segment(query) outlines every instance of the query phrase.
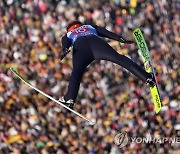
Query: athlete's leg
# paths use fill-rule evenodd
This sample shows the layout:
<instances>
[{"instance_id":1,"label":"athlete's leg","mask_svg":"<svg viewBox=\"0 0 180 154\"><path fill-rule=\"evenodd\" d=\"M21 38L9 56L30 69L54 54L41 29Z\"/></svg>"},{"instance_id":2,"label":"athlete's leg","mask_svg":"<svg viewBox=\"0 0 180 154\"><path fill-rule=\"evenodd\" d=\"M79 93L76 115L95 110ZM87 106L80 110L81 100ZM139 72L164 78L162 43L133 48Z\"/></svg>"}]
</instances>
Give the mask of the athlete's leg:
<instances>
[{"instance_id":1,"label":"athlete's leg","mask_svg":"<svg viewBox=\"0 0 180 154\"><path fill-rule=\"evenodd\" d=\"M79 89L80 84L82 79L82 77L86 68L94 59L94 57L91 51L88 43L86 39L85 38L83 39L77 40L76 44L74 45L73 58L73 68L69 83L68 90L64 98L65 100L66 101L70 99L71 99L75 102Z\"/></svg>"},{"instance_id":2,"label":"athlete's leg","mask_svg":"<svg viewBox=\"0 0 180 154\"><path fill-rule=\"evenodd\" d=\"M70 99L74 100L75 102L75 98L76 99L80 84L83 74L86 68L86 66L80 63L76 62L73 64L73 68L71 76L69 82L68 90L64 98L65 98L66 101Z\"/></svg>"},{"instance_id":3,"label":"athlete's leg","mask_svg":"<svg viewBox=\"0 0 180 154\"><path fill-rule=\"evenodd\" d=\"M123 67L132 73L140 79L145 82L146 82L148 78L152 78L150 74L148 73L138 65L132 61L132 60L125 56L118 53L108 44L102 40L96 37L90 37L89 41L94 55L95 59L103 60L107 60L115 63L122 66Z\"/></svg>"}]
</instances>

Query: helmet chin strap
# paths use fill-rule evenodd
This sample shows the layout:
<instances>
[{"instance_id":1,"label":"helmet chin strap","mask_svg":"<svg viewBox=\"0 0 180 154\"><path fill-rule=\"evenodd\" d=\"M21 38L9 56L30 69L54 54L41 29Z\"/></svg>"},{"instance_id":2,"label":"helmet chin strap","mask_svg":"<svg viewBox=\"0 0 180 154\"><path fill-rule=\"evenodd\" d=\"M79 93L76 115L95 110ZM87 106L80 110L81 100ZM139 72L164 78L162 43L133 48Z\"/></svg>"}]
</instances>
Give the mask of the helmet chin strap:
<instances>
[{"instance_id":1,"label":"helmet chin strap","mask_svg":"<svg viewBox=\"0 0 180 154\"><path fill-rule=\"evenodd\" d=\"M81 26L81 24L75 24L73 25L69 28L67 32L71 32L70 31Z\"/></svg>"}]
</instances>

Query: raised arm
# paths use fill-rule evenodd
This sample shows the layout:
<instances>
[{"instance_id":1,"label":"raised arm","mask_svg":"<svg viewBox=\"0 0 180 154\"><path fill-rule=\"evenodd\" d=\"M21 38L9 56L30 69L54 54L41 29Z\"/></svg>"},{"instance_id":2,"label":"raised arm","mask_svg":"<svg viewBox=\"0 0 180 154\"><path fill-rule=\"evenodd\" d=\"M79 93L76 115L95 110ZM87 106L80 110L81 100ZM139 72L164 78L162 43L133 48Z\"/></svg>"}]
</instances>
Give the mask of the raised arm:
<instances>
[{"instance_id":1,"label":"raised arm","mask_svg":"<svg viewBox=\"0 0 180 154\"><path fill-rule=\"evenodd\" d=\"M96 25L92 25L96 30L99 36L104 37L118 41L121 41L119 42L130 44L135 42L131 41L125 39L121 36L109 31L106 29L102 27Z\"/></svg>"}]
</instances>

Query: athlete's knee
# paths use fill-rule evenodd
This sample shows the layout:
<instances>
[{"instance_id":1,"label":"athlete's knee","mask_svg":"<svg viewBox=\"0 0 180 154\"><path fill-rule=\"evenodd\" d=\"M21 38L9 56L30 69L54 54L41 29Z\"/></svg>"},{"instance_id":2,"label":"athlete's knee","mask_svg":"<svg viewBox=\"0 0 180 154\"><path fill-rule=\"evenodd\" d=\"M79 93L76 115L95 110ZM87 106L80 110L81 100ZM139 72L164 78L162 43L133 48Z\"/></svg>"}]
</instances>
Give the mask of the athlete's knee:
<instances>
[{"instance_id":1,"label":"athlete's knee","mask_svg":"<svg viewBox=\"0 0 180 154\"><path fill-rule=\"evenodd\" d=\"M121 59L122 63L124 63L126 65L130 66L134 64L133 59L132 61L129 57L122 55L121 54Z\"/></svg>"}]
</instances>

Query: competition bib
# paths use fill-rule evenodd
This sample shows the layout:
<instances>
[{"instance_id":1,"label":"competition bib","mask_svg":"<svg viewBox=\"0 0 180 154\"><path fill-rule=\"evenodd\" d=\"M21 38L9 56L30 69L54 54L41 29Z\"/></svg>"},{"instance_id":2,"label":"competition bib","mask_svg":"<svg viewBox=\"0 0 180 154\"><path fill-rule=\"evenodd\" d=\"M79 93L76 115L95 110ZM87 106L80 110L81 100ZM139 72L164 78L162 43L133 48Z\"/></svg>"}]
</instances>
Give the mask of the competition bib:
<instances>
[{"instance_id":1,"label":"competition bib","mask_svg":"<svg viewBox=\"0 0 180 154\"><path fill-rule=\"evenodd\" d=\"M78 38L82 36L92 35L96 35L97 37L97 33L95 28L90 25L83 25L67 33L67 37L70 39L71 39L73 45L76 40Z\"/></svg>"}]
</instances>

